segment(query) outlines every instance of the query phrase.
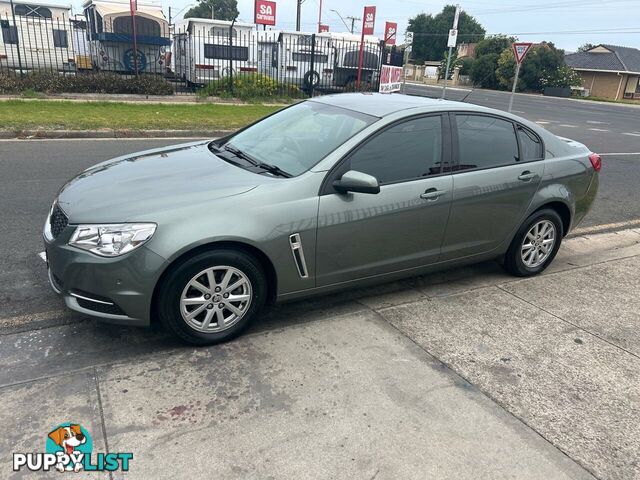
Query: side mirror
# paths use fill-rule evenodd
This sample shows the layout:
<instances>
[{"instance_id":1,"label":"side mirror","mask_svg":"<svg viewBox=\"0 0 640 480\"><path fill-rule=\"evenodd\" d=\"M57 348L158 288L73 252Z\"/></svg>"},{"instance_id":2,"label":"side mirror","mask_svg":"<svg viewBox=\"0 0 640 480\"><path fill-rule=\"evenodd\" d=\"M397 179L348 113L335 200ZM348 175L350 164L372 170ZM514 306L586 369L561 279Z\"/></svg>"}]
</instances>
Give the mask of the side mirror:
<instances>
[{"instance_id":1,"label":"side mirror","mask_svg":"<svg viewBox=\"0 0 640 480\"><path fill-rule=\"evenodd\" d=\"M333 186L339 193L356 192L361 193L376 194L380 192L380 187L377 179L370 175L354 170L350 170L343 174L340 180L334 181Z\"/></svg>"}]
</instances>

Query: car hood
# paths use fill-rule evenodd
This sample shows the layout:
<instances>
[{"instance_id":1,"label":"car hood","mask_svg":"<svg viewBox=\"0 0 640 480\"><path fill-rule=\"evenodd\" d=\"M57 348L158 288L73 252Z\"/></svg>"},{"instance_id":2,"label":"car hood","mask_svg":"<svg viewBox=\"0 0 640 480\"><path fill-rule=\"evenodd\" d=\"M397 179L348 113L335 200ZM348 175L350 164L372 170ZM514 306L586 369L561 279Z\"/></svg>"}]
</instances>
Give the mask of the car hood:
<instances>
[{"instance_id":1,"label":"car hood","mask_svg":"<svg viewBox=\"0 0 640 480\"><path fill-rule=\"evenodd\" d=\"M155 213L191 205L205 205L209 201L247 192L270 179L235 166L217 157L208 149L207 142L195 142L171 147L149 150L112 159L89 168L70 180L61 190L58 197L58 202L68 216L71 223L113 223L147 219L152 222Z\"/></svg>"}]
</instances>

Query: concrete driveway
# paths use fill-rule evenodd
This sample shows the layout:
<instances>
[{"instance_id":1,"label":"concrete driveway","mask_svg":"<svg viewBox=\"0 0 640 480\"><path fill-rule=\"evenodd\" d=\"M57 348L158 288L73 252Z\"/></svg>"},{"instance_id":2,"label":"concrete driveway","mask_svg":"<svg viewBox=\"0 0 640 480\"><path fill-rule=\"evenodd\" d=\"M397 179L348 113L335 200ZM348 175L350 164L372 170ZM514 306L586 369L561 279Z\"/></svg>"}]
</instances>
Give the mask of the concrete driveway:
<instances>
[{"instance_id":1,"label":"concrete driveway","mask_svg":"<svg viewBox=\"0 0 640 480\"><path fill-rule=\"evenodd\" d=\"M93 435L94 451L134 452L130 473L113 473L112 478L319 478L354 479L602 478L621 479L640 478L640 344L638 340L640 267L640 229L568 239L551 269L541 277L521 280L506 276L497 265L490 263L354 292L332 299L306 301L276 308L246 336L225 345L197 349L180 345L160 333L100 325L90 320L0 336L0 413L5 434L0 438L1 478L21 478L24 472L10 471L10 453L42 450L50 428L65 421L79 422ZM76 477L101 477L94 473L82 473Z\"/></svg>"}]
</instances>

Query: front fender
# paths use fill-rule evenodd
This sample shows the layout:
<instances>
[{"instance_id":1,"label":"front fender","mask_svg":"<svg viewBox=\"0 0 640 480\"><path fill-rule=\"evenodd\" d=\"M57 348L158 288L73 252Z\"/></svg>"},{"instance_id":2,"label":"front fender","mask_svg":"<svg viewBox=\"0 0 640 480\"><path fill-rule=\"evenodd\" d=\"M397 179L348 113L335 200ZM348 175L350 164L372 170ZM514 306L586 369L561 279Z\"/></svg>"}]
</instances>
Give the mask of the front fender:
<instances>
[{"instance_id":1,"label":"front fender","mask_svg":"<svg viewBox=\"0 0 640 480\"><path fill-rule=\"evenodd\" d=\"M267 189L260 187L241 195L216 200L209 205L204 205L184 211L171 212L159 220L157 232L146 246L167 260L165 270L177 259L189 251L203 246L223 242L247 245L261 252L272 263L277 279L277 295L315 287L315 247L318 201L316 179L312 188L305 182L284 182L276 188L272 186ZM289 240L294 232L300 235L309 276L302 278L298 272ZM312 192L303 196L302 192Z\"/></svg>"}]
</instances>

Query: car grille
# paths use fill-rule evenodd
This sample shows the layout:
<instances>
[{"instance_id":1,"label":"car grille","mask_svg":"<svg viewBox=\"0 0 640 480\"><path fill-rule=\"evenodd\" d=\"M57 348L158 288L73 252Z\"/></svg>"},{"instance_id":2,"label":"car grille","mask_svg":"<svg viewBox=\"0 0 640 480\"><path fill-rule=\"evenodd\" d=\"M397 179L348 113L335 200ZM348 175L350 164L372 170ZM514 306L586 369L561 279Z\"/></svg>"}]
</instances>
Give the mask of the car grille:
<instances>
[{"instance_id":1,"label":"car grille","mask_svg":"<svg viewBox=\"0 0 640 480\"><path fill-rule=\"evenodd\" d=\"M57 202L53 208L50 215L49 222L51 234L54 239L65 229L68 224L68 217L58 205Z\"/></svg>"}]
</instances>

